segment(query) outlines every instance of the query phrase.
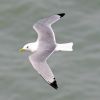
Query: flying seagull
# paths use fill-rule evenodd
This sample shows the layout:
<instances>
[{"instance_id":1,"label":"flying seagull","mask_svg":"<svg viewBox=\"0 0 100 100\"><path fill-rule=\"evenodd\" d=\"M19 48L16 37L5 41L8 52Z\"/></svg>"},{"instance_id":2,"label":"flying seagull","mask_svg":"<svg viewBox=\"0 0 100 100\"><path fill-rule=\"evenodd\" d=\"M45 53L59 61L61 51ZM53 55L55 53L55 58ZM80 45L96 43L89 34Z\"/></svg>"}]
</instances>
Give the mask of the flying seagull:
<instances>
[{"instance_id":1,"label":"flying seagull","mask_svg":"<svg viewBox=\"0 0 100 100\"><path fill-rule=\"evenodd\" d=\"M47 65L47 60L50 55L55 51L73 51L72 46L73 46L73 42L60 44L56 43L55 35L51 26L52 24L56 22L60 19L66 14L64 13L59 13L61 14L57 14L46 18L40 20L35 24L33 25L33 29L37 32L38 36L37 40L35 41L37 42L32 43L28 43L25 45L24 45L22 49L19 50L22 51L29 51L33 53L29 56L29 59L31 63L34 68L48 83L50 85L54 88L57 89L58 87L57 82L54 76L54 75L51 70L48 64Z\"/></svg>"}]
</instances>

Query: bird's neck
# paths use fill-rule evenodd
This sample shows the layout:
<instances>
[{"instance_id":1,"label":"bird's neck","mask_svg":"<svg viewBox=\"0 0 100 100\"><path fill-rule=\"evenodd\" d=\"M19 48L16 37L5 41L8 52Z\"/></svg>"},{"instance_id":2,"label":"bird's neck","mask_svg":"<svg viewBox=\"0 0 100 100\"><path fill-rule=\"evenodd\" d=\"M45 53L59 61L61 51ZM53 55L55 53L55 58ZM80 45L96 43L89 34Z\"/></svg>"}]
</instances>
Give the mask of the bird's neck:
<instances>
[{"instance_id":1,"label":"bird's neck","mask_svg":"<svg viewBox=\"0 0 100 100\"><path fill-rule=\"evenodd\" d=\"M34 42L29 45L31 45L30 48L31 46L30 50L31 52L35 52L36 51L38 46L37 42Z\"/></svg>"}]
</instances>

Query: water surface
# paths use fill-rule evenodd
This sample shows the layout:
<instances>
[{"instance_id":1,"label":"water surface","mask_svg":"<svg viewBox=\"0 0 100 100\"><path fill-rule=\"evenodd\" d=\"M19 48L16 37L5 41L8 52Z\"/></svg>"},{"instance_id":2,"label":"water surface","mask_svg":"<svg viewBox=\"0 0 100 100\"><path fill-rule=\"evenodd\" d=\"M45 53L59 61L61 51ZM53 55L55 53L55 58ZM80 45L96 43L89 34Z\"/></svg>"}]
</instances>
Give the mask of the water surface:
<instances>
[{"instance_id":1,"label":"water surface","mask_svg":"<svg viewBox=\"0 0 100 100\"><path fill-rule=\"evenodd\" d=\"M0 0L0 100L99 100L100 98L100 20L100 0ZM32 67L27 58L29 54L25 53L19 53L18 49L22 47L27 42L35 41L37 37L36 31L33 31L32 26L35 22L44 17L59 13L66 12L66 16L54 25L53 26L56 36L56 38L59 43L68 42L74 42L74 52L62 52L56 53L52 55L48 62L58 82L59 89L57 91L50 87L37 73Z\"/></svg>"}]
</instances>

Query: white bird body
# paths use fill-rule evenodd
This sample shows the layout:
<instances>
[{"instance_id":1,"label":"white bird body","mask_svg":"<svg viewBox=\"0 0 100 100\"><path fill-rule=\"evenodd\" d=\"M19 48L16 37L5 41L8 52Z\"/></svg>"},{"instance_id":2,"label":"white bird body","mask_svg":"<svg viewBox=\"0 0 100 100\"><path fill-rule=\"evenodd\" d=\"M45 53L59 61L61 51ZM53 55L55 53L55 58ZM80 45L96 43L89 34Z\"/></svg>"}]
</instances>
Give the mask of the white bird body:
<instances>
[{"instance_id":1,"label":"white bird body","mask_svg":"<svg viewBox=\"0 0 100 100\"><path fill-rule=\"evenodd\" d=\"M73 47L72 49L73 45L73 42L69 42L71 43L64 43L60 44L56 43L56 47L55 47L54 51L73 51ZM26 44L23 48L26 48L28 46L30 47L26 49L28 50L26 51L29 51L33 53L36 51L37 51L38 47L38 42L37 41L35 42Z\"/></svg>"},{"instance_id":2,"label":"white bird body","mask_svg":"<svg viewBox=\"0 0 100 100\"><path fill-rule=\"evenodd\" d=\"M60 44L56 43L55 35L52 29L51 25L57 21L62 17L66 14L65 13L61 13L61 14L54 15L47 18L42 19L35 24L33 26L34 30L37 32L38 36L38 37L37 41L33 43L29 43L25 45L24 46L22 49L22 50L31 51L32 53L33 54L29 56L29 59L32 65L37 72L49 83L52 87L56 89L58 88L56 80L51 70L46 61L54 51L70 51L74 50L72 48L73 44L72 42L68 43L66 43Z\"/></svg>"}]
</instances>

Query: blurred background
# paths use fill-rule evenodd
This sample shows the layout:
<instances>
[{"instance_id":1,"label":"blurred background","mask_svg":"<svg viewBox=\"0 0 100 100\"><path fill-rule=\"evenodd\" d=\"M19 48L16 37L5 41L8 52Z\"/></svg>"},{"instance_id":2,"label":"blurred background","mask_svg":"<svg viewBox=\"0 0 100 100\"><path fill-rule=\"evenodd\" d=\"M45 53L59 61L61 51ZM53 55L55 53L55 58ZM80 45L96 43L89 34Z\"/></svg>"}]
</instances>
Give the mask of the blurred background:
<instances>
[{"instance_id":1,"label":"blurred background","mask_svg":"<svg viewBox=\"0 0 100 100\"><path fill-rule=\"evenodd\" d=\"M0 0L0 100L100 100L100 0ZM61 52L55 53L49 58L48 62L58 82L59 87L57 91L48 85L37 73L32 67L29 61L28 62L28 57L29 53L20 53L18 50L25 44L36 40L37 36L36 32L32 29L32 25L38 20L51 15L61 13L64 11L67 15L52 26L54 30L56 36L57 42L61 43L66 42L74 42L73 52Z\"/></svg>"}]
</instances>

